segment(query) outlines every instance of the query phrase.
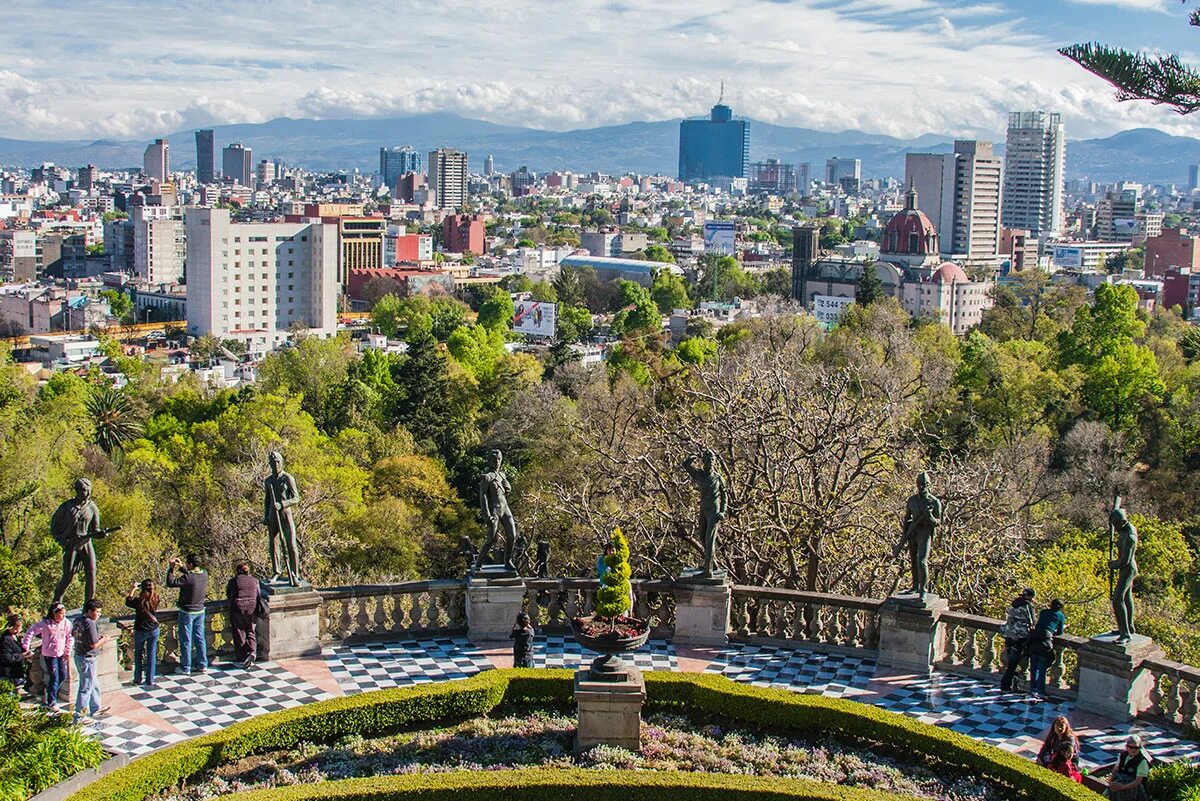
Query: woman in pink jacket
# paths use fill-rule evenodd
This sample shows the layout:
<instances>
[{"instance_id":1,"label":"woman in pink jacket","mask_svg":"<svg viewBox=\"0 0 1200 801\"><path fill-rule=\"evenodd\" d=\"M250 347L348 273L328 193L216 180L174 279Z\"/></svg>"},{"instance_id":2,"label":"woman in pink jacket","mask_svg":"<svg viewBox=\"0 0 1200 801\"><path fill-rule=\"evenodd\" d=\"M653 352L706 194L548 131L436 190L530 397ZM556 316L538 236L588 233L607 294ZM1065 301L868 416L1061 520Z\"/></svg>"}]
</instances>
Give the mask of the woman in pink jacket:
<instances>
[{"instance_id":1,"label":"woman in pink jacket","mask_svg":"<svg viewBox=\"0 0 1200 801\"><path fill-rule=\"evenodd\" d=\"M27 632L22 642L23 650L28 651L33 637L39 637L41 641L41 655L44 668L45 702L51 711L58 711L57 698L61 686L68 678L68 668L71 645L71 625L66 619L65 605L56 602L51 605L45 618L32 626Z\"/></svg>"}]
</instances>

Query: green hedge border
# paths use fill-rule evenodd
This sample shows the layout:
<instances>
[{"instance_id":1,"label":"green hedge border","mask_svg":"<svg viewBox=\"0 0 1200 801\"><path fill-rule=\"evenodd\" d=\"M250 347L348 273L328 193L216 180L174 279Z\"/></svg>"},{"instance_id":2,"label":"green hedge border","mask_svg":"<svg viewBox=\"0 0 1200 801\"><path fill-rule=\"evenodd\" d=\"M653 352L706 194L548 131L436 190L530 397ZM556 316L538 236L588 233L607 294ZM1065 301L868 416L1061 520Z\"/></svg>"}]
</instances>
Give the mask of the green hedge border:
<instances>
[{"instance_id":1,"label":"green hedge border","mask_svg":"<svg viewBox=\"0 0 1200 801\"><path fill-rule=\"evenodd\" d=\"M302 741L329 742L350 734L373 737L417 724L481 715L504 703L568 705L573 701L573 672L569 670L488 670L468 679L385 690L329 700L263 715L146 755L71 796L69 801L141 801L198 773L264 750L289 748ZM960 766L1014 788L1025 797L1058 801L1095 801L1096 794L1019 756L983 744L964 735L858 702L739 684L717 674L645 673L648 708L685 709L748 724L785 729L816 738L827 736L892 744L906 752ZM809 799L813 801L877 801L899 797L887 793L790 780L704 774L522 770L364 778L258 791L237 796L256 801L294 801L331 798L376 801L452 793L506 801L519 789L520 796L555 801L576 797L569 787L621 786L632 801L662 801L662 792L673 787L700 801L719 797Z\"/></svg>"}]
</instances>

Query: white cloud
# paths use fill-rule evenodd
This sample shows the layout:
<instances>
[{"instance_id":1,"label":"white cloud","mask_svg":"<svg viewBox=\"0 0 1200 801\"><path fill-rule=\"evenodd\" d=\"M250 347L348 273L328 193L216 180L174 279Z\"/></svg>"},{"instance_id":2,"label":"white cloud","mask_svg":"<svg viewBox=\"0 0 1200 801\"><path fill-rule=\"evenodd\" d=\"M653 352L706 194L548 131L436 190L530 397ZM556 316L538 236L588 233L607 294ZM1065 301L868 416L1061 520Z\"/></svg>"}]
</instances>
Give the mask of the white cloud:
<instances>
[{"instance_id":1,"label":"white cloud","mask_svg":"<svg viewBox=\"0 0 1200 801\"><path fill-rule=\"evenodd\" d=\"M1168 10L1164 0L1068 0L1068 2L1086 5L1102 5L1135 10L1165 12Z\"/></svg>"},{"instance_id":2,"label":"white cloud","mask_svg":"<svg viewBox=\"0 0 1200 801\"><path fill-rule=\"evenodd\" d=\"M715 101L720 80L736 113L767 121L830 130L853 128L901 136L929 134L998 136L1008 109L1039 106L1063 111L1072 137L1102 135L1139 124L1179 133L1200 134L1200 123L1145 104L1116 104L1108 86L1058 55L1038 23L990 0L741 0L691 0L686 5L658 0L575 0L396 0L384 10L373 0L261 0L212 0L202 13L186 0L162 0L152 16L135 0L99 4L60 0L54 15L46 14L39 0L9 0L0 47L0 135L29 138L148 137L204 124L260 121L278 116L367 117L445 110L507 124L563 129L701 114ZM1158 8L1152 0L1109 0L1129 8Z\"/></svg>"}]
</instances>

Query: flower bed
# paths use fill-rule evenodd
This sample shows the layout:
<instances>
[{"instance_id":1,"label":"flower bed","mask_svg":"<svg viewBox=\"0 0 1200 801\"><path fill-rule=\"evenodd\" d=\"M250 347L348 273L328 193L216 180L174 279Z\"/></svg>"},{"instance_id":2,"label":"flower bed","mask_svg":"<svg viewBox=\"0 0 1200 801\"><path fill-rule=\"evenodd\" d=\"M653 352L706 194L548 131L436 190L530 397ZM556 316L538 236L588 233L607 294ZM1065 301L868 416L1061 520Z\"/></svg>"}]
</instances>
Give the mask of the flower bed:
<instances>
[{"instance_id":1,"label":"flower bed","mask_svg":"<svg viewBox=\"0 0 1200 801\"><path fill-rule=\"evenodd\" d=\"M220 768L179 788L159 794L155 801L199 801L247 791L379 775L404 775L520 768L588 768L600 770L677 771L804 779L831 785L869 787L906 797L944 801L997 801L1005 796L997 787L983 780L955 775L940 764L935 771L925 764L879 756L867 748L827 742L821 744L746 729L697 724L677 714L659 713L650 716L643 725L641 753L599 745L572 759L572 741L577 722L564 713L523 708L501 709L501 717L482 717L451 726L367 740L355 735L327 748L304 742L290 750L259 755Z\"/></svg>"},{"instance_id":2,"label":"flower bed","mask_svg":"<svg viewBox=\"0 0 1200 801\"><path fill-rule=\"evenodd\" d=\"M75 801L141 801L200 773L256 754L297 748L301 742L334 743L352 734L371 739L439 721L463 720L489 713L502 703L570 706L573 674L568 670L490 670L469 679L382 691L326 701L268 714L142 757L71 797ZM1033 798L1054 801L1094 801L1095 794L1024 759L977 742L965 736L860 703L737 684L721 676L650 672L646 677L648 714L667 709L716 718L731 724L767 728L817 743L828 736L845 743L872 743L909 754L914 762L928 760L981 776L1005 788L1005 798ZM379 801L412 797L509 801L514 798L559 801L594 797L595 787L615 787L624 801L652 801L768 798L855 801L897 799L898 795L847 787L833 787L802 780L744 776L721 776L661 772L534 768L521 770L472 771L416 776L382 776L256 791L238 797L258 801L295 801L328 798Z\"/></svg>"}]
</instances>

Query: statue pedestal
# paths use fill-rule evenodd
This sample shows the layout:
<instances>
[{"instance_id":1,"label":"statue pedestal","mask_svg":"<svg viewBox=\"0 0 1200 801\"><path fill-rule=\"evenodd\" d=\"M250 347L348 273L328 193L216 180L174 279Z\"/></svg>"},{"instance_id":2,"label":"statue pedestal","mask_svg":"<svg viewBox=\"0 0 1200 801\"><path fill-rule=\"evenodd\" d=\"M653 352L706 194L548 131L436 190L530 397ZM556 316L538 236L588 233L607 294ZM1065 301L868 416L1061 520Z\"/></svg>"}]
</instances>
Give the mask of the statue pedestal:
<instances>
[{"instance_id":1,"label":"statue pedestal","mask_svg":"<svg viewBox=\"0 0 1200 801\"><path fill-rule=\"evenodd\" d=\"M307 582L298 587L268 582L260 582L261 593L268 598L270 612L267 618L256 620L257 658L261 660L273 660L321 654L319 617L321 597Z\"/></svg>"},{"instance_id":2,"label":"statue pedestal","mask_svg":"<svg viewBox=\"0 0 1200 801\"><path fill-rule=\"evenodd\" d=\"M485 566L482 570L476 571L467 580L466 609L469 639L476 643L508 642L518 614L524 608L525 585L523 580L512 571L490 569L497 566Z\"/></svg>"},{"instance_id":3,"label":"statue pedestal","mask_svg":"<svg viewBox=\"0 0 1200 801\"><path fill-rule=\"evenodd\" d=\"M932 671L934 663L943 656L945 648L945 630L939 623L940 616L949 610L949 601L932 594L927 594L924 600L915 595L904 594L889 597L880 608L880 635L878 664L885 666L927 674Z\"/></svg>"},{"instance_id":4,"label":"statue pedestal","mask_svg":"<svg viewBox=\"0 0 1200 801\"><path fill-rule=\"evenodd\" d=\"M1151 705L1150 695L1153 688L1153 675L1140 668L1144 659L1162 657L1164 652L1149 638L1143 635L1134 635L1129 643L1116 644L1116 633L1092 637L1078 649L1078 696L1076 708L1123 721L1130 721Z\"/></svg>"},{"instance_id":5,"label":"statue pedestal","mask_svg":"<svg viewBox=\"0 0 1200 801\"><path fill-rule=\"evenodd\" d=\"M639 670L629 665L620 681L597 681L592 679L589 667L576 671L574 683L574 695L577 702L578 726L574 748L576 753L599 744L618 746L633 752L640 751L640 712L646 696L644 681Z\"/></svg>"},{"instance_id":6,"label":"statue pedestal","mask_svg":"<svg viewBox=\"0 0 1200 801\"><path fill-rule=\"evenodd\" d=\"M689 576L676 583L674 592L676 608L676 617L673 640L676 644L696 646L724 646L729 642L727 633L731 602L731 588L725 576L721 574L710 577Z\"/></svg>"}]
</instances>

